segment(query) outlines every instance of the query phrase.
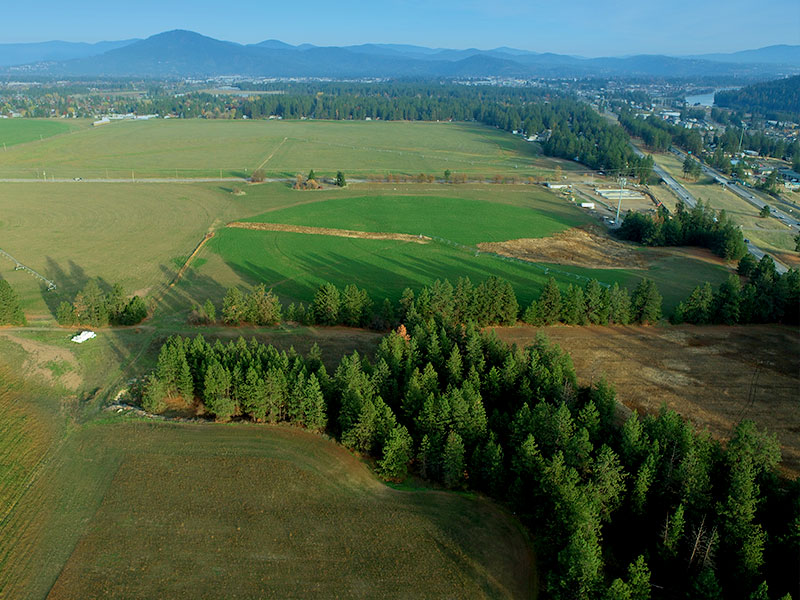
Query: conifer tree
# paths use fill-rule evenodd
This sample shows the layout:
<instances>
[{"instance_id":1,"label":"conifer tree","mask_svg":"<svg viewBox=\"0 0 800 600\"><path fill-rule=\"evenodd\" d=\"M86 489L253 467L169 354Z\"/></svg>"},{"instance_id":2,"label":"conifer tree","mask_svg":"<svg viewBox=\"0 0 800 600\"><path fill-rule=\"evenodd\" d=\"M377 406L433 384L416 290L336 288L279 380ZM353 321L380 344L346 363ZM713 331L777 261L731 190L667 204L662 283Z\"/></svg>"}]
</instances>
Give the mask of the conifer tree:
<instances>
[{"instance_id":1,"label":"conifer tree","mask_svg":"<svg viewBox=\"0 0 800 600\"><path fill-rule=\"evenodd\" d=\"M325 399L323 394L317 377L312 373L307 379L304 390L303 413L303 420L306 427L313 431L323 431L327 424L326 408Z\"/></svg>"},{"instance_id":2,"label":"conifer tree","mask_svg":"<svg viewBox=\"0 0 800 600\"><path fill-rule=\"evenodd\" d=\"M658 322L661 317L661 310L662 298L657 289L655 284L652 280L644 278L636 288L631 298L632 312L632 321L641 324L653 324Z\"/></svg>"},{"instance_id":3,"label":"conifer tree","mask_svg":"<svg viewBox=\"0 0 800 600\"><path fill-rule=\"evenodd\" d=\"M413 456L413 441L405 426L399 425L392 430L392 431L383 449L383 457L378 463L379 471L384 478L394 480L400 480L404 479L407 473L408 464Z\"/></svg>"},{"instance_id":4,"label":"conifer tree","mask_svg":"<svg viewBox=\"0 0 800 600\"><path fill-rule=\"evenodd\" d=\"M238 325L243 321L246 314L246 305L244 297L241 291L237 287L232 287L227 290L224 298L222 312L224 323L231 325Z\"/></svg>"},{"instance_id":5,"label":"conifer tree","mask_svg":"<svg viewBox=\"0 0 800 600\"><path fill-rule=\"evenodd\" d=\"M19 298L16 292L6 280L0 278L0 325L14 325L19 326L26 325L26 319L21 307Z\"/></svg>"},{"instance_id":6,"label":"conifer tree","mask_svg":"<svg viewBox=\"0 0 800 600\"><path fill-rule=\"evenodd\" d=\"M325 283L320 287L316 293L313 304L313 313L315 322L322 325L334 325L338 323L340 319L340 311L341 303L339 290L332 283Z\"/></svg>"},{"instance_id":7,"label":"conifer tree","mask_svg":"<svg viewBox=\"0 0 800 600\"><path fill-rule=\"evenodd\" d=\"M456 432L451 430L447 436L442 456L442 471L443 481L446 486L451 488L460 486L464 478L465 462L464 458L465 454L465 448L461 437Z\"/></svg>"},{"instance_id":8,"label":"conifer tree","mask_svg":"<svg viewBox=\"0 0 800 600\"><path fill-rule=\"evenodd\" d=\"M551 325L559 321L562 314L562 300L561 293L554 278L550 276L537 302L537 315L539 322L535 324Z\"/></svg>"}]
</instances>

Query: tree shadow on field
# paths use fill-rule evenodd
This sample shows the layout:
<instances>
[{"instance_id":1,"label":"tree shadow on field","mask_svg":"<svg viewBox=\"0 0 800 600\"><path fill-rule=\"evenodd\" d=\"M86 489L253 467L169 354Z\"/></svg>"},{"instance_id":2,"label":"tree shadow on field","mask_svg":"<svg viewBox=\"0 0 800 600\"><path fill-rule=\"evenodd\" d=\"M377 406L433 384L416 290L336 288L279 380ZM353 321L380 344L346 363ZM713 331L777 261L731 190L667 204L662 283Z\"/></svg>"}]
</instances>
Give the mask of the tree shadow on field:
<instances>
[{"instance_id":1,"label":"tree shadow on field","mask_svg":"<svg viewBox=\"0 0 800 600\"><path fill-rule=\"evenodd\" d=\"M55 290L48 290L47 285L43 283L40 287L44 301L52 315L56 316L58 306L63 301L72 302L77 294L91 278L82 267L70 259L67 263L66 269L51 257L47 255L44 276L54 282L57 286Z\"/></svg>"},{"instance_id":2,"label":"tree shadow on field","mask_svg":"<svg viewBox=\"0 0 800 600\"><path fill-rule=\"evenodd\" d=\"M156 311L162 314L174 316L180 316L185 320L195 305L202 305L205 301L210 299L217 307L221 307L222 301L226 292L226 288L214 279L198 272L196 268L189 268L174 285L170 285L175 279L176 271L168 266L161 263L160 268L166 282Z\"/></svg>"},{"instance_id":3,"label":"tree shadow on field","mask_svg":"<svg viewBox=\"0 0 800 600\"><path fill-rule=\"evenodd\" d=\"M486 597L535 597L537 585L536 563L532 548L522 533L520 525L514 522L513 518L490 500L458 495L453 492L431 491L411 492L407 500L420 515L428 519L432 527L430 541L438 550L441 556L468 579L480 587Z\"/></svg>"}]
</instances>

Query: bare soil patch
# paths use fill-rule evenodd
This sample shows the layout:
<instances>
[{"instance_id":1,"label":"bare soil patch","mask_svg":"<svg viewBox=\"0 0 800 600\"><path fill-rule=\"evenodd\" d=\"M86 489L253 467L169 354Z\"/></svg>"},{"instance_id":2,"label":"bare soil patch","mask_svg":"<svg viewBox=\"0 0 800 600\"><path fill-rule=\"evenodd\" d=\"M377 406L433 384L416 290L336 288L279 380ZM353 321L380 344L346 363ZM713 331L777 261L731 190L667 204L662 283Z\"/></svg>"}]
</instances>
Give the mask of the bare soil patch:
<instances>
[{"instance_id":1,"label":"bare soil patch","mask_svg":"<svg viewBox=\"0 0 800 600\"><path fill-rule=\"evenodd\" d=\"M22 369L51 383L59 383L71 391L77 389L81 382L78 363L74 355L68 350L26 338L15 335L11 332L0 329L0 335L21 346L28 356ZM65 334L70 333L65 330Z\"/></svg>"},{"instance_id":2,"label":"bare soil patch","mask_svg":"<svg viewBox=\"0 0 800 600\"><path fill-rule=\"evenodd\" d=\"M316 235L323 235L352 238L380 240L392 240L425 244L430 243L430 238L426 236L397 233L375 232L368 232L340 229L270 223L240 222L231 222L226 227L268 231L274 231L298 233Z\"/></svg>"},{"instance_id":3,"label":"bare soil patch","mask_svg":"<svg viewBox=\"0 0 800 600\"><path fill-rule=\"evenodd\" d=\"M701 427L706 427L717 439L726 440L738 422L747 418L777 435L782 448L782 472L792 477L800 476L800 332L791 327L775 326L699 327L686 325L661 328L641 327L576 327L558 326L540 329L529 327L498 328L497 332L502 339L522 346L531 343L538 331L544 331L549 338L571 354L580 383L587 383L604 377L616 387L618 399L626 406L641 413L658 411L663 403Z\"/></svg>"},{"instance_id":4,"label":"bare soil patch","mask_svg":"<svg viewBox=\"0 0 800 600\"><path fill-rule=\"evenodd\" d=\"M647 267L647 259L635 246L617 241L601 234L596 227L572 228L545 238L525 238L500 242L486 242L478 244L480 250L525 260L577 266L588 268L626 269Z\"/></svg>"}]
</instances>

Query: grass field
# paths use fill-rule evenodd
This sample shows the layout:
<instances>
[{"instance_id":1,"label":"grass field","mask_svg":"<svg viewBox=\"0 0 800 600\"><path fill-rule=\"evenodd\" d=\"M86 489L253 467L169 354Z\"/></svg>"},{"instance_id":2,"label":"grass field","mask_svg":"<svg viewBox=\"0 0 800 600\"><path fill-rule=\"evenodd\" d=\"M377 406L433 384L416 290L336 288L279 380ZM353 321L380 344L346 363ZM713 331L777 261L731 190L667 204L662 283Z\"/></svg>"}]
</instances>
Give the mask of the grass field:
<instances>
[{"instance_id":1,"label":"grass field","mask_svg":"<svg viewBox=\"0 0 800 600\"><path fill-rule=\"evenodd\" d=\"M290 177L313 169L320 175L333 175L341 169L351 176L386 173L416 174L422 172L441 175L445 169L490 177L497 173L525 177L551 173L557 166L565 170L584 170L574 163L543 157L535 146L507 133L478 124L410 122L285 121L176 120L126 121L80 131L73 135L57 137L38 144L10 148L0 155L0 177L41 178L43 171L56 178L248 176L257 168L262 168L270 175Z\"/></svg>"},{"instance_id":2,"label":"grass field","mask_svg":"<svg viewBox=\"0 0 800 600\"><path fill-rule=\"evenodd\" d=\"M87 125L86 121L41 119L27 119L15 118L13 119L0 119L0 145L4 154L12 146L29 142L40 141L54 136L79 130Z\"/></svg>"},{"instance_id":3,"label":"grass field","mask_svg":"<svg viewBox=\"0 0 800 600\"><path fill-rule=\"evenodd\" d=\"M773 252L793 252L795 247L794 236L789 227L772 218L760 218L758 209L737 195L719 185L709 176L703 175L697 180L685 179L683 175L682 164L678 158L671 154L659 154L656 158L658 164L662 166L697 198L707 202L713 209L726 211L737 225L741 225L744 237L750 239L761 248Z\"/></svg>"},{"instance_id":4,"label":"grass field","mask_svg":"<svg viewBox=\"0 0 800 600\"><path fill-rule=\"evenodd\" d=\"M441 237L461 244L472 245L488 241L501 241L520 238L546 237L569 227L587 224L589 220L585 215L568 207L565 202L539 188L532 188L528 194L503 194L487 189L483 200L458 197L424 196L393 194L357 197L333 198L323 203L312 203L269 212L246 220L377 232L407 233ZM494 203L493 196L508 195L516 204Z\"/></svg>"},{"instance_id":5,"label":"grass field","mask_svg":"<svg viewBox=\"0 0 800 600\"><path fill-rule=\"evenodd\" d=\"M245 598L282 596L395 597L446 596L504 598L530 598L534 583L534 567L527 541L513 520L487 501L449 493L396 491L379 483L361 462L333 442L297 430L272 427L159 425L126 421L95 423L76 431L25 497L25 505L9 519L12 526L27 517L35 542L4 537L1 543L8 559L0 573L0 595L25 598L154 597L186 598L207 597Z\"/></svg>"},{"instance_id":6,"label":"grass field","mask_svg":"<svg viewBox=\"0 0 800 600\"><path fill-rule=\"evenodd\" d=\"M109 184L3 184L0 188L0 248L55 282L58 287L57 291L43 293L39 282L23 271L14 271L14 263L0 257L0 276L6 278L22 295L25 310L34 315L49 314L61 299L71 299L90 277L100 277L110 283L119 282L130 292L149 292L169 281L177 269L172 259L188 255L211 226L230 217L248 214L248 196L236 197L209 186ZM263 210L262 204L249 212Z\"/></svg>"}]
</instances>

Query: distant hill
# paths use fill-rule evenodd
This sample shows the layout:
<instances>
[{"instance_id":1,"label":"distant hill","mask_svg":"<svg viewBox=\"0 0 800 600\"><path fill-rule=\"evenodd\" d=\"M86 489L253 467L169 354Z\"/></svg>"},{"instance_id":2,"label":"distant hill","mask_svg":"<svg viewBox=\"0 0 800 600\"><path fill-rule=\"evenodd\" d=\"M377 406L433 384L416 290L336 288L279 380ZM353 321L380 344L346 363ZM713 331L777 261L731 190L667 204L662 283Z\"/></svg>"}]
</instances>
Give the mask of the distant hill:
<instances>
[{"instance_id":1,"label":"distant hill","mask_svg":"<svg viewBox=\"0 0 800 600\"><path fill-rule=\"evenodd\" d=\"M730 108L763 115L767 117L781 118L788 117L795 121L800 120L800 76L796 76L779 80L760 83L733 90L718 92L715 96L715 105L726 108Z\"/></svg>"},{"instance_id":2,"label":"distant hill","mask_svg":"<svg viewBox=\"0 0 800 600\"><path fill-rule=\"evenodd\" d=\"M728 63L750 63L773 64L800 66L800 45L774 45L758 49L748 50L724 54L720 53L699 55L691 58L697 58L705 60Z\"/></svg>"},{"instance_id":3,"label":"distant hill","mask_svg":"<svg viewBox=\"0 0 800 600\"><path fill-rule=\"evenodd\" d=\"M140 40L136 39L98 42L93 44L56 41L33 43L0 44L0 66L7 66L50 61L65 61L73 59L100 55L107 51L126 46Z\"/></svg>"},{"instance_id":4,"label":"distant hill","mask_svg":"<svg viewBox=\"0 0 800 600\"><path fill-rule=\"evenodd\" d=\"M473 48L461 50L428 48L401 44L367 44L343 47L323 47L306 44L295 46L273 39L247 45L218 40L189 31L176 30L158 34L143 40L101 43L71 50L79 55L60 59L57 53L40 51L24 66L15 66L22 50L14 45L7 45L5 63L0 52L0 64L5 66L4 72L60 76L182 78L233 75L249 77L296 77L479 78L493 76L518 77L578 77L589 76L694 77L721 76L757 79L800 73L800 64L796 67L774 64L737 62L716 62L701 58L685 58L649 55L589 59L550 53L537 53L505 47L487 50Z\"/></svg>"}]
</instances>

